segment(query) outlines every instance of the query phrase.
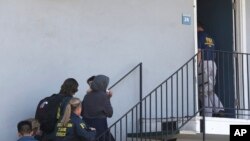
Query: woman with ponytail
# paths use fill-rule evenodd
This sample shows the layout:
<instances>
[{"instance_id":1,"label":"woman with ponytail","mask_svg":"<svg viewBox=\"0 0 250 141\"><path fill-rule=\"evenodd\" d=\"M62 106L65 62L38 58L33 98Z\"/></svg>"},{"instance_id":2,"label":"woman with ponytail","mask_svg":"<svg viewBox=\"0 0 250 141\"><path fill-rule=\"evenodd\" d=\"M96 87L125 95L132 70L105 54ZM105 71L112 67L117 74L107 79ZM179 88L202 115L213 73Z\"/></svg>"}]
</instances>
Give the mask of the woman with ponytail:
<instances>
[{"instance_id":1,"label":"woman with ponytail","mask_svg":"<svg viewBox=\"0 0 250 141\"><path fill-rule=\"evenodd\" d=\"M96 132L94 128L89 128L81 118L80 116L82 109L81 100L77 98L71 98L64 111L63 117L59 121L57 124L55 132L55 141L91 141L95 140L95 138Z\"/></svg>"}]
</instances>

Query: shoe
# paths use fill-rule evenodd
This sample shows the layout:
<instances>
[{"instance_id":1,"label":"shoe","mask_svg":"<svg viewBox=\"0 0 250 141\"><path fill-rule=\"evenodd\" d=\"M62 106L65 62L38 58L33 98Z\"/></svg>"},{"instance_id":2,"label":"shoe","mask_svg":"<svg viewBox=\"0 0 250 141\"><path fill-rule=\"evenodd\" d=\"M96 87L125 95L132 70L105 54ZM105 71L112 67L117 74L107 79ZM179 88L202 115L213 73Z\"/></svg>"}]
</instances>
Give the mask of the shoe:
<instances>
[{"instance_id":1,"label":"shoe","mask_svg":"<svg viewBox=\"0 0 250 141\"><path fill-rule=\"evenodd\" d=\"M225 111L221 110L217 113L215 113L214 112L213 117L225 117Z\"/></svg>"}]
</instances>

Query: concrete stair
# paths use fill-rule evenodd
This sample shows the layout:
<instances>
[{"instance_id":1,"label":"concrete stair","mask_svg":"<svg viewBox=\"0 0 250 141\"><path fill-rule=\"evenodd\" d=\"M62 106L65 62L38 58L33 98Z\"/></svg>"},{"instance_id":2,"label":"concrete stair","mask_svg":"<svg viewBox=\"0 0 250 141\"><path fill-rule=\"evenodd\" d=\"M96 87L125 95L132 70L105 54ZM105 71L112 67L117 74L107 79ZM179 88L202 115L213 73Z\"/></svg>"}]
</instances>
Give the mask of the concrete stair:
<instances>
[{"instance_id":1,"label":"concrete stair","mask_svg":"<svg viewBox=\"0 0 250 141\"><path fill-rule=\"evenodd\" d=\"M149 136L140 137L142 136L134 137L128 137L127 141L202 141L203 139L203 134L201 133L196 133L192 134L188 133L178 133L178 134L171 136L164 136L166 135L160 136L162 135L156 136L147 137ZM205 136L205 140L208 141L229 141L229 135L222 135L206 134ZM160 132L159 133L160 135Z\"/></svg>"},{"instance_id":2,"label":"concrete stair","mask_svg":"<svg viewBox=\"0 0 250 141\"><path fill-rule=\"evenodd\" d=\"M178 120L166 121L161 121L157 119L153 120L151 125L147 123L146 121L142 122L147 124L142 126L147 127L150 125L151 129L151 132L148 131L150 128L148 129L146 128L146 132L144 131L145 129L142 129L143 133L133 133L127 134L127 141L202 141L203 139L203 135L201 125L203 118L199 116L196 116L187 122L183 127L178 130ZM248 119L221 118L207 117L205 118L206 122L206 129L205 140L208 141L229 141L229 131L230 125L237 124L239 124L250 125L250 120ZM168 122L167 124L165 123ZM171 131L173 132L168 132Z\"/></svg>"},{"instance_id":3,"label":"concrete stair","mask_svg":"<svg viewBox=\"0 0 250 141\"><path fill-rule=\"evenodd\" d=\"M176 135L176 141L202 141L203 139L203 135L202 133L192 134L185 134L179 133L181 134ZM205 137L205 141L229 141L229 135L218 135L210 134L206 134Z\"/></svg>"}]
</instances>

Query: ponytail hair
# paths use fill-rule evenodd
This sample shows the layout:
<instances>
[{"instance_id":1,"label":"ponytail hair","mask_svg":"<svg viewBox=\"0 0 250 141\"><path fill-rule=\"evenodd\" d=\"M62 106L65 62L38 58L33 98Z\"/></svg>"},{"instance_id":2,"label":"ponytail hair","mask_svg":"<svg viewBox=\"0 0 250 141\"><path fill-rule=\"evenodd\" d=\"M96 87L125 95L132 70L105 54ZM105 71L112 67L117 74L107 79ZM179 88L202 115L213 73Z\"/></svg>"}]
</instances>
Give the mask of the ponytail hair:
<instances>
[{"instance_id":1,"label":"ponytail hair","mask_svg":"<svg viewBox=\"0 0 250 141\"><path fill-rule=\"evenodd\" d=\"M79 107L81 107L81 100L78 98L73 97L69 102L66 107L62 118L60 122L61 122L63 126L66 126L70 119L70 117L72 113L73 112Z\"/></svg>"}]
</instances>

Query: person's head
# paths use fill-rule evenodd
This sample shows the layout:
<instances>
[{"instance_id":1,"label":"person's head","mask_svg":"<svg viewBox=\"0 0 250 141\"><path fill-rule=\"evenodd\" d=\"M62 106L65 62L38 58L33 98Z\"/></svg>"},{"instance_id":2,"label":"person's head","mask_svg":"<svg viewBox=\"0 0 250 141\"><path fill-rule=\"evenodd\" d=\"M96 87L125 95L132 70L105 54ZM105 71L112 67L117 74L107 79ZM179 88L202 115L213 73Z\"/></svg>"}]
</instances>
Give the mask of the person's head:
<instances>
[{"instance_id":1,"label":"person's head","mask_svg":"<svg viewBox=\"0 0 250 141\"><path fill-rule=\"evenodd\" d=\"M90 86L93 81L95 77L96 76L92 76L88 78L87 81L88 85Z\"/></svg>"},{"instance_id":2,"label":"person's head","mask_svg":"<svg viewBox=\"0 0 250 141\"><path fill-rule=\"evenodd\" d=\"M31 136L32 134L32 126L31 122L24 120L26 121L20 121L17 125L18 134L20 137L23 136Z\"/></svg>"},{"instance_id":3,"label":"person's head","mask_svg":"<svg viewBox=\"0 0 250 141\"><path fill-rule=\"evenodd\" d=\"M92 83L91 84L90 88L94 91L102 91L106 92L109 82L109 77L108 77L104 75L99 75L95 76L95 77Z\"/></svg>"},{"instance_id":4,"label":"person's head","mask_svg":"<svg viewBox=\"0 0 250 141\"><path fill-rule=\"evenodd\" d=\"M61 87L60 94L66 95L69 96L73 96L78 90L78 82L73 78L69 78L65 80Z\"/></svg>"},{"instance_id":5,"label":"person's head","mask_svg":"<svg viewBox=\"0 0 250 141\"><path fill-rule=\"evenodd\" d=\"M39 132L40 128L40 124L39 121L34 118L30 118L25 121L29 121L31 123L32 127L32 129L33 135L34 135L38 134L36 133Z\"/></svg>"},{"instance_id":6,"label":"person's head","mask_svg":"<svg viewBox=\"0 0 250 141\"><path fill-rule=\"evenodd\" d=\"M198 21L197 26L197 31L200 32L204 31L205 29L204 28L204 24L202 22Z\"/></svg>"},{"instance_id":7,"label":"person's head","mask_svg":"<svg viewBox=\"0 0 250 141\"><path fill-rule=\"evenodd\" d=\"M69 102L66 107L62 118L61 121L61 123L65 126L66 126L70 119L71 114L74 113L79 116L80 116L82 109L82 107L81 100L78 98L73 97Z\"/></svg>"}]
</instances>

